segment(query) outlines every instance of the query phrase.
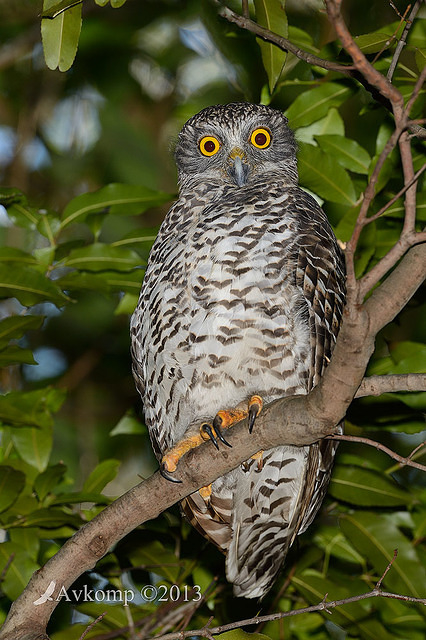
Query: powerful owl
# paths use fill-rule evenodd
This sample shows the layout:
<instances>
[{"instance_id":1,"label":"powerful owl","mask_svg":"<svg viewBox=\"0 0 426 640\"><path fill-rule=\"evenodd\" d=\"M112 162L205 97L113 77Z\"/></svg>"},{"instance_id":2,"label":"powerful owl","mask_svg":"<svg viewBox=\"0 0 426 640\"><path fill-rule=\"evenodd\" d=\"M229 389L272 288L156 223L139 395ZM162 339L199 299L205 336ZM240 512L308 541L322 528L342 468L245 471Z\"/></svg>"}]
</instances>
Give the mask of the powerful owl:
<instances>
[{"instance_id":1,"label":"powerful owl","mask_svg":"<svg viewBox=\"0 0 426 640\"><path fill-rule=\"evenodd\" d=\"M143 403L147 427L164 475L171 480L183 453L208 438L221 447L226 444L226 428L248 414L250 427L255 429L255 419L263 405L283 396L308 393L318 382L331 356L341 321L345 292L344 264L341 253L325 214L315 200L299 187L295 139L282 112L269 107L245 103L210 106L188 120L179 135L175 153L179 183L179 198L166 216L150 254L139 302L131 322L133 373ZM226 553L226 572L237 596L261 598L271 586L296 535L304 533L318 511L327 488L336 444L326 440L305 447L281 446L261 452L236 469L183 500L182 507L194 527Z\"/></svg>"}]
</instances>

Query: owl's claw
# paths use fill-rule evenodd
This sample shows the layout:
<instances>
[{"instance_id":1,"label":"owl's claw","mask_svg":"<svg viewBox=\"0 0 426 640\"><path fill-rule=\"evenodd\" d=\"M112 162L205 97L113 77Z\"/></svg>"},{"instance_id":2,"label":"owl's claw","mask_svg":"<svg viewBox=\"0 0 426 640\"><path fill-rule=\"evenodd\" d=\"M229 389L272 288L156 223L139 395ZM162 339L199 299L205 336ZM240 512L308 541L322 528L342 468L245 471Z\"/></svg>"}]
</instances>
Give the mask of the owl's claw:
<instances>
[{"instance_id":1,"label":"owl's claw","mask_svg":"<svg viewBox=\"0 0 426 640\"><path fill-rule=\"evenodd\" d=\"M256 395L251 397L249 401L248 418L249 433L252 433L253 428L255 421L257 417L261 411L263 406L263 401L261 397Z\"/></svg>"},{"instance_id":2,"label":"owl's claw","mask_svg":"<svg viewBox=\"0 0 426 640\"><path fill-rule=\"evenodd\" d=\"M202 433L207 435L210 439L216 448L218 450L219 450L219 446L214 432L212 428L208 423L205 423L201 425L200 429ZM216 433L221 441L223 436L222 435L222 438L216 431Z\"/></svg>"},{"instance_id":3,"label":"owl's claw","mask_svg":"<svg viewBox=\"0 0 426 640\"><path fill-rule=\"evenodd\" d=\"M182 483L182 481L174 477L167 471L165 463L161 463L159 470L161 475L167 480L174 483Z\"/></svg>"},{"instance_id":4,"label":"owl's claw","mask_svg":"<svg viewBox=\"0 0 426 640\"><path fill-rule=\"evenodd\" d=\"M221 417L218 415L216 415L213 421L213 427L217 436L221 441L222 443L231 448L232 448L232 446L225 438L223 434L221 429L222 421Z\"/></svg>"}]
</instances>

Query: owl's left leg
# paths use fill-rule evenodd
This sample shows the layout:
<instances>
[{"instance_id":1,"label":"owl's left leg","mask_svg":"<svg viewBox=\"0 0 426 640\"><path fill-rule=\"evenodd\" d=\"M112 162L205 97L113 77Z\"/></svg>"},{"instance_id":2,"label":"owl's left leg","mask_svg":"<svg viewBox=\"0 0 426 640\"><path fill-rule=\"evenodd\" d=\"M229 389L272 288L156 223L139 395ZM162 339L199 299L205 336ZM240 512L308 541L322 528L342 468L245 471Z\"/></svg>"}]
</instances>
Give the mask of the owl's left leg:
<instances>
[{"instance_id":1,"label":"owl's left leg","mask_svg":"<svg viewBox=\"0 0 426 640\"><path fill-rule=\"evenodd\" d=\"M249 431L252 432L253 426L256 418L259 414L263 406L263 399L259 396L255 395L250 398L247 409L242 408L238 408L230 410L222 410L217 413L211 425L207 423L202 424L198 433L188 436L180 441L168 451L164 455L161 462L160 470L163 476L167 479L176 482L180 482L171 475L176 469L180 458L190 450L199 446L205 441L210 439L218 450L219 448L218 439L228 446L232 446L226 440L223 435L222 430L230 427L243 419L248 417L249 423Z\"/></svg>"}]
</instances>

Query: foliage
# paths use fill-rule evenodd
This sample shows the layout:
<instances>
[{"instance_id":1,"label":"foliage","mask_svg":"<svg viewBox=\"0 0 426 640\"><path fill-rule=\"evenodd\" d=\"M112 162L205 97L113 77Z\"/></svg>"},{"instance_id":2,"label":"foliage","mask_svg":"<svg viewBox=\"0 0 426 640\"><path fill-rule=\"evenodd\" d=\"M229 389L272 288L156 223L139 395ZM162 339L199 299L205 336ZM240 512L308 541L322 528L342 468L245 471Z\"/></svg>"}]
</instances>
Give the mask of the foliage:
<instances>
[{"instance_id":1,"label":"foliage","mask_svg":"<svg viewBox=\"0 0 426 640\"><path fill-rule=\"evenodd\" d=\"M188 2L126 3L120 0L88 2L80 37L82 4L43 0L42 34L47 70L28 31L38 18L32 6L20 15L10 8L0 29L12 42L27 38L32 57L18 53L0 77L0 112L7 114L0 140L10 133L16 143L2 166L0 201L4 208L0 228L0 330L1 394L0 526L4 536L0 549L1 598L0 622L31 576L81 524L91 519L116 494L123 492L154 468L131 380L128 352L128 317L135 305L149 251L175 183L166 159L167 143L188 116L210 103L237 100L263 101L283 110L298 138L300 183L319 198L341 242L349 240L359 209L360 197L392 129L392 114L365 88L352 79L300 61L217 17L214 6ZM261 606L262 613L300 608L327 598L336 599L368 591L398 549L398 557L383 581L387 590L420 597L424 586L426 495L419 471L394 465L382 452L346 442L340 446L330 490L321 515L292 550L277 585ZM86 637L126 628L130 617L146 635L178 629L181 622L199 630L213 615L215 625L256 615L259 605L234 599L224 579L223 558L181 519L176 508L128 536L74 587L73 602L62 600L51 622L52 639L78 638L89 622L108 611ZM404 602L373 599L336 608L331 619L327 613L306 614L266 624L262 631L269 638L423 638L424 610ZM399 394L356 400L348 414L347 433L369 436L406 455L422 440L425 393ZM368 374L424 372L426 355L422 333L426 307L419 294L378 337ZM302 49L327 60L349 61L327 30L326 19L318 9L304 7L303 11L275 0L255 1L252 10L259 23L286 37ZM360 47L379 71L387 72L404 24L386 2L348 2L348 21ZM357 277L369 271L400 237L403 198L399 199L363 231L356 255ZM408 98L424 64L424 20L415 21L392 82ZM378 212L401 188L400 158L396 149L385 161L370 213ZM110 589L137 594L127 610L120 603L82 602L77 593L85 585L99 593ZM420 118L424 104L424 92L420 92L410 116ZM425 199L419 194L418 226L425 225ZM422 164L422 142L414 141L416 171ZM228 637L243 638L248 634L236 629ZM30 114L27 106L30 93L34 102ZM157 599L145 588L155 586ZM206 597L199 601L197 584Z\"/></svg>"}]
</instances>

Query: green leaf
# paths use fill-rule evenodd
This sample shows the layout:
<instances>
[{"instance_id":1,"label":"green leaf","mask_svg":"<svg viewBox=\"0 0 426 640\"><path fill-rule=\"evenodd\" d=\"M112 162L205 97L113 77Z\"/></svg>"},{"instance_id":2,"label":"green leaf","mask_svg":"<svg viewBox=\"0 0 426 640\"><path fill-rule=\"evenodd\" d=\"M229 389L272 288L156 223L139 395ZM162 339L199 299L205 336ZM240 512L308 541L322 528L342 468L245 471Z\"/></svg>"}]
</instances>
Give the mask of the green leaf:
<instances>
[{"instance_id":1,"label":"green leaf","mask_svg":"<svg viewBox=\"0 0 426 640\"><path fill-rule=\"evenodd\" d=\"M421 73L426 64L426 49L416 48L415 57L416 64L419 71Z\"/></svg>"},{"instance_id":2,"label":"green leaf","mask_svg":"<svg viewBox=\"0 0 426 640\"><path fill-rule=\"evenodd\" d=\"M57 505L76 504L90 502L88 503L103 504L107 504L111 502L113 498L109 498L99 493L89 493L82 491L83 492L61 493L51 500L53 501L49 501L50 505Z\"/></svg>"},{"instance_id":3,"label":"green leaf","mask_svg":"<svg viewBox=\"0 0 426 640\"><path fill-rule=\"evenodd\" d=\"M39 272L29 266L19 265L14 265L13 269L6 265L0 264L0 297L15 297L25 306L31 306L45 300L53 302L58 307L63 305L68 299L61 291L56 284Z\"/></svg>"},{"instance_id":4,"label":"green leaf","mask_svg":"<svg viewBox=\"0 0 426 640\"><path fill-rule=\"evenodd\" d=\"M165 547L160 541L156 540L136 549L129 554L133 566L141 566L163 577L171 583L176 583L181 567L181 563L176 555Z\"/></svg>"},{"instance_id":5,"label":"green leaf","mask_svg":"<svg viewBox=\"0 0 426 640\"><path fill-rule=\"evenodd\" d=\"M24 488L26 479L25 474L7 465L0 465L0 512L4 511L12 505Z\"/></svg>"},{"instance_id":6,"label":"green leaf","mask_svg":"<svg viewBox=\"0 0 426 640\"><path fill-rule=\"evenodd\" d=\"M271 640L270 636L260 633L255 633L257 632L251 633L247 632L240 628L222 633L216 636L222 640Z\"/></svg>"},{"instance_id":7,"label":"green leaf","mask_svg":"<svg viewBox=\"0 0 426 640\"><path fill-rule=\"evenodd\" d=\"M49 507L50 508L37 509L30 513L23 516L19 519L19 527L38 527L50 529L67 525L75 527L79 527L82 523L82 518L78 515L74 513L67 513L61 509Z\"/></svg>"},{"instance_id":8,"label":"green leaf","mask_svg":"<svg viewBox=\"0 0 426 640\"><path fill-rule=\"evenodd\" d=\"M254 0L256 20L259 25L271 31L284 37L287 37L288 29L288 24L285 9L285 0ZM257 41L261 51L262 59L268 78L270 95L272 95L280 75L285 62L287 53L271 43L258 38Z\"/></svg>"},{"instance_id":9,"label":"green leaf","mask_svg":"<svg viewBox=\"0 0 426 640\"><path fill-rule=\"evenodd\" d=\"M11 438L17 452L24 461L38 469L41 472L46 469L49 459L53 444L53 435L51 426L43 426L45 427L29 428L23 427L12 431Z\"/></svg>"},{"instance_id":10,"label":"green leaf","mask_svg":"<svg viewBox=\"0 0 426 640\"><path fill-rule=\"evenodd\" d=\"M113 8L119 8L125 4L126 0L110 0L112 9Z\"/></svg>"},{"instance_id":11,"label":"green leaf","mask_svg":"<svg viewBox=\"0 0 426 640\"><path fill-rule=\"evenodd\" d=\"M141 257L133 250L101 243L95 243L86 247L76 249L71 251L68 257L63 261L63 265L68 267L95 272L108 270L123 271L129 271L141 265Z\"/></svg>"},{"instance_id":12,"label":"green leaf","mask_svg":"<svg viewBox=\"0 0 426 640\"><path fill-rule=\"evenodd\" d=\"M125 293L121 298L114 312L115 315L125 314L130 316L134 311L138 303L139 295L130 293Z\"/></svg>"},{"instance_id":13,"label":"green leaf","mask_svg":"<svg viewBox=\"0 0 426 640\"><path fill-rule=\"evenodd\" d=\"M44 320L44 316L26 315L21 316L11 316L0 321L0 347L7 345L10 339L20 339L28 330L36 330L40 328Z\"/></svg>"},{"instance_id":14,"label":"green leaf","mask_svg":"<svg viewBox=\"0 0 426 640\"><path fill-rule=\"evenodd\" d=\"M26 197L22 191L14 187L8 187L0 186L0 203L6 208L15 203L26 203L27 201Z\"/></svg>"},{"instance_id":15,"label":"green leaf","mask_svg":"<svg viewBox=\"0 0 426 640\"><path fill-rule=\"evenodd\" d=\"M67 468L62 462L55 464L48 467L41 473L37 476L34 482L34 489L40 501L44 500L44 499L62 480Z\"/></svg>"},{"instance_id":16,"label":"green leaf","mask_svg":"<svg viewBox=\"0 0 426 640\"><path fill-rule=\"evenodd\" d=\"M9 217L14 224L19 227L32 230L36 228L39 218L38 211L32 207L30 207L25 203L16 203L7 207L7 212Z\"/></svg>"},{"instance_id":17,"label":"green leaf","mask_svg":"<svg viewBox=\"0 0 426 640\"><path fill-rule=\"evenodd\" d=\"M327 579L317 571L310 569L306 569L296 574L292 579L292 583L302 594L309 603L314 604L318 604L326 596L328 601L343 599L349 597L358 593L359 585L354 585L351 590L351 584L343 585L339 584L334 581ZM382 626L383 634L378 636L373 633L368 627L368 623L365 622L366 606L363 602L355 602L333 609L333 622L345 628L353 626L363 632L361 637L358 632L357 636L371 640L375 640L379 637L384 640L393 640L392 636L386 633Z\"/></svg>"},{"instance_id":18,"label":"green leaf","mask_svg":"<svg viewBox=\"0 0 426 640\"><path fill-rule=\"evenodd\" d=\"M52 413L57 412L65 399L65 391L48 387L28 392L16 391L0 396L0 421L21 427L33 426L42 428L47 427L51 427L53 423Z\"/></svg>"},{"instance_id":19,"label":"green leaf","mask_svg":"<svg viewBox=\"0 0 426 640\"><path fill-rule=\"evenodd\" d=\"M355 190L351 180L346 172L333 157L322 152L319 148L312 145L301 144L298 156L298 163L300 180L301 184L316 193L322 198L351 206L353 206L356 200Z\"/></svg>"},{"instance_id":20,"label":"green leaf","mask_svg":"<svg viewBox=\"0 0 426 640\"><path fill-rule=\"evenodd\" d=\"M147 433L146 427L131 413L126 413L112 430L110 433L110 436L123 435L138 435Z\"/></svg>"},{"instance_id":21,"label":"green leaf","mask_svg":"<svg viewBox=\"0 0 426 640\"><path fill-rule=\"evenodd\" d=\"M331 155L345 168L357 173L368 174L371 159L367 151L355 141L342 136L330 135L318 135L314 137L324 152Z\"/></svg>"},{"instance_id":22,"label":"green leaf","mask_svg":"<svg viewBox=\"0 0 426 640\"><path fill-rule=\"evenodd\" d=\"M321 525L317 531L314 538L315 543L327 553L343 561L358 564L362 566L366 563L361 556L348 541L337 526L333 526Z\"/></svg>"},{"instance_id":23,"label":"green leaf","mask_svg":"<svg viewBox=\"0 0 426 640\"><path fill-rule=\"evenodd\" d=\"M105 486L115 478L117 474L120 465L120 461L112 459L102 461L92 472L86 480L83 487L83 491L89 493L101 493Z\"/></svg>"},{"instance_id":24,"label":"green leaf","mask_svg":"<svg viewBox=\"0 0 426 640\"><path fill-rule=\"evenodd\" d=\"M340 520L340 525L345 536L351 541L354 546L374 567L378 576L382 575L384 570L392 559L394 554L394 549L398 549L398 555L391 568L384 578L383 583L387 589L396 593L423 597L426 580L426 574L425 569L416 553L415 548L393 523L390 518L369 512L358 512L354 514L342 516Z\"/></svg>"},{"instance_id":25,"label":"green leaf","mask_svg":"<svg viewBox=\"0 0 426 640\"><path fill-rule=\"evenodd\" d=\"M335 498L353 504L361 506L375 506L388 507L412 504L413 498L409 493L399 488L395 482L380 473L370 469L365 469L358 466L336 465L333 472L329 489L330 494Z\"/></svg>"},{"instance_id":26,"label":"green leaf","mask_svg":"<svg viewBox=\"0 0 426 640\"><path fill-rule=\"evenodd\" d=\"M81 28L82 20L81 16L82 4L80 3L64 11L52 19L42 18L41 30L45 62L49 69L54 70L57 68L63 72L68 70L71 66L73 62L77 51ZM48 13L50 8L52 10L64 3L59 3L54 0L43 0L43 11Z\"/></svg>"},{"instance_id":27,"label":"green leaf","mask_svg":"<svg viewBox=\"0 0 426 640\"><path fill-rule=\"evenodd\" d=\"M395 44L395 40L392 40L390 36L385 33L377 32L373 33L356 36L354 38L355 42L364 54L375 53L386 49L393 44Z\"/></svg>"},{"instance_id":28,"label":"green leaf","mask_svg":"<svg viewBox=\"0 0 426 640\"><path fill-rule=\"evenodd\" d=\"M350 90L343 85L337 83L329 82L318 87L301 93L286 111L285 114L289 120L289 124L292 129L308 125L326 116L329 109L340 105L350 94Z\"/></svg>"},{"instance_id":29,"label":"green leaf","mask_svg":"<svg viewBox=\"0 0 426 640\"><path fill-rule=\"evenodd\" d=\"M30 254L22 250L16 248L8 247L0 247L0 262L8 262L12 263L15 262L33 265L37 263L36 259Z\"/></svg>"},{"instance_id":30,"label":"green leaf","mask_svg":"<svg viewBox=\"0 0 426 640\"><path fill-rule=\"evenodd\" d=\"M51 5L49 9L43 11L41 15L42 18L50 18L52 19L74 6L83 2L83 0L61 0L60 2L56 2L52 5Z\"/></svg>"},{"instance_id":31,"label":"green leaf","mask_svg":"<svg viewBox=\"0 0 426 640\"><path fill-rule=\"evenodd\" d=\"M8 366L12 364L23 364L36 365L37 363L34 358L32 351L29 349L25 349L18 347L20 346L12 345L7 348L0 350L0 367Z\"/></svg>"},{"instance_id":32,"label":"green leaf","mask_svg":"<svg viewBox=\"0 0 426 640\"><path fill-rule=\"evenodd\" d=\"M5 572L2 582L2 590L7 597L13 601L19 596L27 585L33 573L39 569L39 565L22 546L10 541L0 544L0 573Z\"/></svg>"},{"instance_id":33,"label":"green leaf","mask_svg":"<svg viewBox=\"0 0 426 640\"><path fill-rule=\"evenodd\" d=\"M318 135L336 135L344 137L345 134L344 123L337 109L333 107L329 109L327 115L319 120L305 127L300 127L296 130L295 137L298 142L304 142L309 144L316 145L315 138Z\"/></svg>"},{"instance_id":34,"label":"green leaf","mask_svg":"<svg viewBox=\"0 0 426 640\"><path fill-rule=\"evenodd\" d=\"M108 209L110 214L127 215L135 215L143 212L150 208L158 206L170 200L170 195L162 192L155 191L143 186L114 183L106 186L95 192L83 194L73 199L66 207L63 213L62 222L62 228L74 222L82 223L88 215Z\"/></svg>"}]
</instances>

